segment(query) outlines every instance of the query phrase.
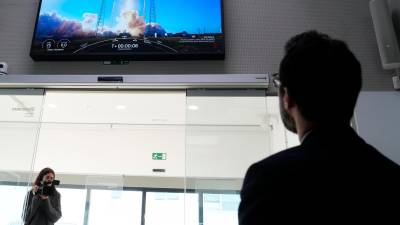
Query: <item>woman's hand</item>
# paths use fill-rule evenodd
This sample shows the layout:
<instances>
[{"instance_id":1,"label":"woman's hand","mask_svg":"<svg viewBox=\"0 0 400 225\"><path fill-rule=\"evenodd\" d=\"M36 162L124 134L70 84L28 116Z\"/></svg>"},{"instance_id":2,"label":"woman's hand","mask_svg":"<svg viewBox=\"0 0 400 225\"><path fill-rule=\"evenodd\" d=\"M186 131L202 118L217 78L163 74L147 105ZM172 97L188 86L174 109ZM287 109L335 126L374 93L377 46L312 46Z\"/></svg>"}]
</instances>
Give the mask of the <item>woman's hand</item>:
<instances>
[{"instance_id":1,"label":"woman's hand","mask_svg":"<svg viewBox=\"0 0 400 225\"><path fill-rule=\"evenodd\" d=\"M32 188L33 193L36 194L39 188L40 187L36 185L35 184Z\"/></svg>"},{"instance_id":2,"label":"woman's hand","mask_svg":"<svg viewBox=\"0 0 400 225\"><path fill-rule=\"evenodd\" d=\"M41 200L45 200L49 199L49 196L40 195Z\"/></svg>"}]
</instances>

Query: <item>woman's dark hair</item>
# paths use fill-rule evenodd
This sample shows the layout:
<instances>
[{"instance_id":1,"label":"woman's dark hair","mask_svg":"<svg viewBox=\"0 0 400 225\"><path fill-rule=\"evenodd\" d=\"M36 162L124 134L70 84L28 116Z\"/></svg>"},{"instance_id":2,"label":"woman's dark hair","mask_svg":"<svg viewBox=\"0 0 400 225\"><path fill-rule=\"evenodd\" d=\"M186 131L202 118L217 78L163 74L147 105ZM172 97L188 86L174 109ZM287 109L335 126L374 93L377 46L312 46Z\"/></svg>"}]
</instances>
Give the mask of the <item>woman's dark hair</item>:
<instances>
[{"instance_id":1,"label":"woman's dark hair","mask_svg":"<svg viewBox=\"0 0 400 225\"><path fill-rule=\"evenodd\" d=\"M43 179L43 177L49 173L52 173L55 177L55 173L53 169L49 168L45 168L41 170L35 180L34 185L40 186L40 184Z\"/></svg>"},{"instance_id":2,"label":"woman's dark hair","mask_svg":"<svg viewBox=\"0 0 400 225\"><path fill-rule=\"evenodd\" d=\"M285 55L280 66L280 72L281 90L286 87L289 95L297 105L303 117L309 121L319 124L338 124L349 123L352 117L359 93L362 85L361 66L358 60L350 50L344 41L333 39L327 35L314 31L309 31L298 35L289 40L285 48Z\"/></svg>"}]
</instances>

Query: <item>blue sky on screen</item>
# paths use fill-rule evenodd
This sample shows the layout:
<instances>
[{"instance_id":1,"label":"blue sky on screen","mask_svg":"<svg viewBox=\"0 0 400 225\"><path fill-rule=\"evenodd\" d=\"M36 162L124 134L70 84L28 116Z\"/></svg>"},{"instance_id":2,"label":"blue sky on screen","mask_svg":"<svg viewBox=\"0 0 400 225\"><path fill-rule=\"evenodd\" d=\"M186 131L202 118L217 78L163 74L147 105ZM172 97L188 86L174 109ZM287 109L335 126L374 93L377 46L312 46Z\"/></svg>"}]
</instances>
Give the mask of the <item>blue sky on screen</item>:
<instances>
[{"instance_id":1,"label":"blue sky on screen","mask_svg":"<svg viewBox=\"0 0 400 225\"><path fill-rule=\"evenodd\" d=\"M222 33L221 8L221 0L155 0L156 10L156 22L160 24L168 33L176 33L184 31L191 33ZM55 13L61 18L65 20L71 20L78 21L83 23L85 19L83 15L97 15L98 18L102 2L102 0L42 0L41 15ZM104 25L111 29L118 26L121 13L127 10L132 11L138 11L139 16L145 16L145 13L149 16L149 10L150 0L124 0L103 0L105 5ZM148 16L146 16L144 21L150 22ZM91 25L95 26L96 22Z\"/></svg>"}]
</instances>

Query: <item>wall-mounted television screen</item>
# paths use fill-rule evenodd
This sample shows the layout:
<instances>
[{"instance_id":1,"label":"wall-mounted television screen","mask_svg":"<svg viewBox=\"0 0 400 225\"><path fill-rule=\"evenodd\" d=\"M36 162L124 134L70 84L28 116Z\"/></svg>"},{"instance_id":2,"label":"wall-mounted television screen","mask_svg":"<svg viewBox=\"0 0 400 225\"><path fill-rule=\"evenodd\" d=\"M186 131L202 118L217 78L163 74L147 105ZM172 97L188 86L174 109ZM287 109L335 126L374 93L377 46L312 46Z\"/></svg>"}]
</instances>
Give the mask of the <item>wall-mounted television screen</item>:
<instances>
[{"instance_id":1,"label":"wall-mounted television screen","mask_svg":"<svg viewBox=\"0 0 400 225\"><path fill-rule=\"evenodd\" d=\"M222 0L91 0L41 0L39 7L30 55L35 60L148 60L181 59L223 59L225 55L225 49Z\"/></svg>"}]
</instances>

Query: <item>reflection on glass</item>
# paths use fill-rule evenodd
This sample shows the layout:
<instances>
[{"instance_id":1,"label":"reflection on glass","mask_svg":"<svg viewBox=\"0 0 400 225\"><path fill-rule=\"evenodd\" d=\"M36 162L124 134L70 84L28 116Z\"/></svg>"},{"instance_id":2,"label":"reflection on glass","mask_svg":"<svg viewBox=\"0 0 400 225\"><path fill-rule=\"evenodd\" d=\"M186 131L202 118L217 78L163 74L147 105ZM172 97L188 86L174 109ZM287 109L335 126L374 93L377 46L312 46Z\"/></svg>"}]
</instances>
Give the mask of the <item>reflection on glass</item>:
<instances>
[{"instance_id":1,"label":"reflection on glass","mask_svg":"<svg viewBox=\"0 0 400 225\"><path fill-rule=\"evenodd\" d=\"M1 151L0 156L0 171L9 172L21 171L19 172L29 173L31 169L31 164L34 153L37 135L39 130L40 117L41 113L43 94L43 90L12 90L2 89L0 92L0 147ZM6 181L21 182L16 176L10 179L6 179Z\"/></svg>"},{"instance_id":2,"label":"reflection on glass","mask_svg":"<svg viewBox=\"0 0 400 225\"><path fill-rule=\"evenodd\" d=\"M19 186L6 186L0 185L0 197L2 204L0 204L0 225L22 225L22 220L21 218L24 201L27 191L27 187Z\"/></svg>"},{"instance_id":3,"label":"reflection on glass","mask_svg":"<svg viewBox=\"0 0 400 225\"><path fill-rule=\"evenodd\" d=\"M261 96L251 97L229 97L187 97L187 106L197 106L199 110L187 110L186 115L188 125L186 129L186 177L192 177L230 179L230 178L239 179L243 178L248 167L253 163L265 157L270 153L269 145L269 135L266 120L266 109L265 92L255 92ZM243 154L243 148L251 152L251 154ZM224 189L231 189L237 187L227 187ZM207 91L203 92L207 96Z\"/></svg>"},{"instance_id":4,"label":"reflection on glass","mask_svg":"<svg viewBox=\"0 0 400 225\"><path fill-rule=\"evenodd\" d=\"M270 129L270 134L269 132L271 154L277 153L285 149L293 147L299 145L300 143L297 135L287 130L284 125L282 121L279 104L279 97L274 97L268 96L270 97L266 97L267 113L267 119L268 125Z\"/></svg>"},{"instance_id":5,"label":"reflection on glass","mask_svg":"<svg viewBox=\"0 0 400 225\"><path fill-rule=\"evenodd\" d=\"M58 188L57 189L61 195L61 202L62 210L63 214L61 218L57 223L57 225L83 225L84 223L85 208L86 200L86 189L76 189Z\"/></svg>"},{"instance_id":6,"label":"reflection on glass","mask_svg":"<svg viewBox=\"0 0 400 225\"><path fill-rule=\"evenodd\" d=\"M247 92L231 90L212 91L204 90L187 97L188 110L186 112L187 123L186 132L186 175L188 179L185 187L196 191L205 190L227 190L231 193L235 193L240 190L246 172L250 165L274 153L274 149L284 149L276 144L285 144L285 137L283 128L279 130L274 128L270 118L274 117L276 124L279 124L279 108L278 101L268 104L264 91L260 90L246 91ZM238 219L237 213L240 199L238 194L204 194L203 199L202 221L204 225L238 225Z\"/></svg>"},{"instance_id":7,"label":"reflection on glass","mask_svg":"<svg viewBox=\"0 0 400 225\"><path fill-rule=\"evenodd\" d=\"M16 90L8 89L0 89L0 181L0 198L2 203L0 206L0 225L22 225L22 213L24 206L25 197L31 186L30 180L32 163L36 145L37 135L39 131L43 96L44 90L20 89ZM5 185L7 184L14 184L15 186Z\"/></svg>"},{"instance_id":8,"label":"reflection on glass","mask_svg":"<svg viewBox=\"0 0 400 225\"><path fill-rule=\"evenodd\" d=\"M148 192L146 195L146 217L145 224L148 225L199 225L199 215L198 213L199 209L198 198L198 194L171 193L159 192Z\"/></svg>"},{"instance_id":9,"label":"reflection on glass","mask_svg":"<svg viewBox=\"0 0 400 225\"><path fill-rule=\"evenodd\" d=\"M113 224L122 225L141 225L142 194L142 192L138 191L126 191L104 190L91 190L89 215L88 225L109 225Z\"/></svg>"},{"instance_id":10,"label":"reflection on glass","mask_svg":"<svg viewBox=\"0 0 400 225\"><path fill-rule=\"evenodd\" d=\"M222 225L220 224L229 225L237 225L238 223L237 215L238 211L238 207L240 202L240 196L237 194L203 194L203 203L204 225Z\"/></svg>"},{"instance_id":11,"label":"reflection on glass","mask_svg":"<svg viewBox=\"0 0 400 225\"><path fill-rule=\"evenodd\" d=\"M198 194L184 193L183 187L194 191L203 190L227 190L232 193L240 190L243 177L250 164L298 143L297 137L286 131L280 118L278 97L265 97L265 91L251 97L244 96L226 97L186 97L185 91L169 92L99 92L51 91L46 93L46 101L42 125L39 118L42 100L42 95L32 102L28 97L19 98L0 97L0 105L4 106L0 112L2 116L0 123L0 172L0 180L15 184L28 181L37 134L40 126L40 134L34 168L54 167L65 176L76 175L78 181L72 183L81 185L82 189L60 188L63 216L56 225L106 225L113 224L141 225L142 207L146 209L145 216L145 225L199 225L199 220L206 225L236 225L239 196L235 194L204 194L200 200ZM21 225L21 212L27 187L9 186L0 186L0 199L8 204L0 205L0 225ZM142 185L145 192L146 185L136 180L136 176L154 179L158 176L164 176L155 186L146 186L153 192L146 192L146 204L142 206L142 191L122 190L125 180L123 176L112 176L125 173L135 187ZM163 182L168 183L176 178L182 179L187 176L186 187L178 185L168 193L164 192L155 192L153 188L166 188ZM151 156L155 152L164 152L168 154L168 160L153 160ZM161 175L153 172L153 168L166 168L166 173ZM90 188L111 187L116 190L104 190ZM204 201L201 215L199 201ZM85 209L86 197L90 206ZM100 174L95 176L89 176L84 180L87 174ZM90 194L86 196L87 190L82 188L89 188ZM22 175L12 171L23 171ZM89 216L85 224L85 215ZM21 106L21 101L27 107Z\"/></svg>"}]
</instances>

